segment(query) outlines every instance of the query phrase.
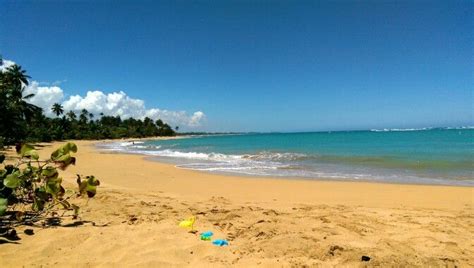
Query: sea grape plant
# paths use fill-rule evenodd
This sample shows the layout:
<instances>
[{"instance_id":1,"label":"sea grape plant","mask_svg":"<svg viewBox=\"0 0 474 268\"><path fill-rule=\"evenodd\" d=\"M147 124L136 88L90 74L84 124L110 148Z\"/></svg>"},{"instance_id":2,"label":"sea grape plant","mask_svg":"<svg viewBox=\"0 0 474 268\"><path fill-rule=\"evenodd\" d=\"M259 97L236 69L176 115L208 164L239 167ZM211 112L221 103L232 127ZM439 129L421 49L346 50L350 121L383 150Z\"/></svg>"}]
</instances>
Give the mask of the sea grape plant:
<instances>
[{"instance_id":1,"label":"sea grape plant","mask_svg":"<svg viewBox=\"0 0 474 268\"><path fill-rule=\"evenodd\" d=\"M38 152L35 147L29 144L25 144L21 146L17 146L18 160L15 164L4 165L4 169L0 169L0 222L5 221L12 222L12 217L18 224L27 221L33 222L37 219L53 210L62 209L74 211L73 217L76 218L79 210L78 206L69 202L72 197L77 196L78 197L87 195L90 199L95 196L97 187L101 183L93 176L86 176L84 180L81 175L77 175L78 191L66 191L62 184L62 179L59 175L59 170L65 170L67 167L76 163L76 159L72 154L77 152L77 145L71 142L67 142L52 153L49 159L40 161ZM0 155L0 164L4 162L5 157Z\"/></svg>"}]
</instances>

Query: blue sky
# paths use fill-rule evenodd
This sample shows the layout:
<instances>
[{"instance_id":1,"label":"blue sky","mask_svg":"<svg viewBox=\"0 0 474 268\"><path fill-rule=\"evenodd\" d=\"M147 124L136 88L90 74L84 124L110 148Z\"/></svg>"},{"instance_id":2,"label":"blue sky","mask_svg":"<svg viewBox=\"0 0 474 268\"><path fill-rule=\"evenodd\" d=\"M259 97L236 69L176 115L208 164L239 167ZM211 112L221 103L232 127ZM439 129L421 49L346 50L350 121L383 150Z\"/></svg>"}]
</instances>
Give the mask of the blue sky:
<instances>
[{"instance_id":1,"label":"blue sky","mask_svg":"<svg viewBox=\"0 0 474 268\"><path fill-rule=\"evenodd\" d=\"M387 2L370 1L358 2L334 1L165 1L145 2L135 1L117 2L51 1L47 2L9 1L0 0L0 54L22 65L39 85L50 86L55 80L64 93L63 101L74 95L85 96L88 91L97 90L105 94L122 91L130 98L144 100L146 107L186 112L188 117L201 110L207 119L198 126L183 127L188 130L231 131L295 131L473 125L473 87L474 83L473 50L473 3L469 1L419 1Z\"/></svg>"}]
</instances>

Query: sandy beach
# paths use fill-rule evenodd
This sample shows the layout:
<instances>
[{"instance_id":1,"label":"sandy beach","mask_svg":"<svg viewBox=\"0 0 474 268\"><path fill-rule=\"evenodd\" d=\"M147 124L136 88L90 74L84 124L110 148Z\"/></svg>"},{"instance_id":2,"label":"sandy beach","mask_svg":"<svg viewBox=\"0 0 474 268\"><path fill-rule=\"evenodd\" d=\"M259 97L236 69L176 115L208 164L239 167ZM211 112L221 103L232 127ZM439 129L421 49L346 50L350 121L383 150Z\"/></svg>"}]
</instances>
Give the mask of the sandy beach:
<instances>
[{"instance_id":1,"label":"sandy beach","mask_svg":"<svg viewBox=\"0 0 474 268\"><path fill-rule=\"evenodd\" d=\"M226 266L233 265L242 267L309 266L405 266L464 267L474 266L474 187L389 184L361 182L339 182L226 176L179 169L172 165L149 161L138 155L104 153L95 148L93 141L78 141L77 164L62 173L67 186L75 188L75 173L94 174L101 182L97 196L90 200L76 200L82 207L79 221L66 220L58 227L42 228L34 227L35 236L23 235L24 226L18 229L21 237L17 244L5 243L0 245L0 267L43 266L73 267L174 266ZM179 221L193 215L197 217L195 227L199 232L212 231L215 238L226 238L231 245L224 247L217 247L178 226ZM48 157L54 147L62 143L44 144L40 152L41 157ZM361 261L362 256L370 257L369 261Z\"/></svg>"}]
</instances>

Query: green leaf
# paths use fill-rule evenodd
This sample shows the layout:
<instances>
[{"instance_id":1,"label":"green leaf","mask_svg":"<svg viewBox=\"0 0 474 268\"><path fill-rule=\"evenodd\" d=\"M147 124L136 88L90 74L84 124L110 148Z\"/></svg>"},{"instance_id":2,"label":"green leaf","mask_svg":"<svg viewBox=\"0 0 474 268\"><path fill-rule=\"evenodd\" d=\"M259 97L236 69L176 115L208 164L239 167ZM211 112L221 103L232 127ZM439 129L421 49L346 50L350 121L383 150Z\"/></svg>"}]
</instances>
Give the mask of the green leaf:
<instances>
[{"instance_id":1,"label":"green leaf","mask_svg":"<svg viewBox=\"0 0 474 268\"><path fill-rule=\"evenodd\" d=\"M27 152L22 156L25 157L30 158L36 160L40 159L39 158L39 155L37 151L35 150L31 150Z\"/></svg>"},{"instance_id":2,"label":"green leaf","mask_svg":"<svg viewBox=\"0 0 474 268\"><path fill-rule=\"evenodd\" d=\"M82 181L78 180L79 189L79 193L81 194L85 193L86 190L88 185L87 181Z\"/></svg>"},{"instance_id":3,"label":"green leaf","mask_svg":"<svg viewBox=\"0 0 474 268\"><path fill-rule=\"evenodd\" d=\"M63 162L68 161L71 157L71 155L69 154L64 154L66 155L62 155L58 157L53 161L57 162Z\"/></svg>"},{"instance_id":4,"label":"green leaf","mask_svg":"<svg viewBox=\"0 0 474 268\"><path fill-rule=\"evenodd\" d=\"M31 150L34 150L34 146L33 146L30 144L24 144L21 148L19 154L22 156L26 153Z\"/></svg>"},{"instance_id":5,"label":"green leaf","mask_svg":"<svg viewBox=\"0 0 474 268\"><path fill-rule=\"evenodd\" d=\"M63 161L58 159L62 158L60 157L67 155L71 152L75 153L76 151L77 153L77 145L71 142L69 142L67 143L56 150L51 154L51 159L54 161Z\"/></svg>"},{"instance_id":6,"label":"green leaf","mask_svg":"<svg viewBox=\"0 0 474 268\"><path fill-rule=\"evenodd\" d=\"M44 202L48 201L50 198L50 197L46 191L44 187L40 187L36 189L35 192L36 199L40 200Z\"/></svg>"},{"instance_id":7,"label":"green leaf","mask_svg":"<svg viewBox=\"0 0 474 268\"><path fill-rule=\"evenodd\" d=\"M63 147L65 151L65 153L73 152L76 153L77 151L77 145L75 143L69 142L67 143L63 146Z\"/></svg>"},{"instance_id":8,"label":"green leaf","mask_svg":"<svg viewBox=\"0 0 474 268\"><path fill-rule=\"evenodd\" d=\"M81 195L85 193L87 194L89 198L91 198L95 196L97 187L98 186L100 185L100 181L98 180L93 176L86 176L86 180L82 181L79 175L77 181L79 188L79 194Z\"/></svg>"},{"instance_id":9,"label":"green leaf","mask_svg":"<svg viewBox=\"0 0 474 268\"><path fill-rule=\"evenodd\" d=\"M24 175L29 177L30 176L34 174L31 174L35 171L35 167L34 167L30 165L27 166L27 167L22 170L22 172Z\"/></svg>"},{"instance_id":10,"label":"green leaf","mask_svg":"<svg viewBox=\"0 0 474 268\"><path fill-rule=\"evenodd\" d=\"M61 185L62 179L57 177L50 177L52 178L48 178L45 185L45 190L48 194L49 193L55 197L57 197L61 190Z\"/></svg>"},{"instance_id":11,"label":"green leaf","mask_svg":"<svg viewBox=\"0 0 474 268\"><path fill-rule=\"evenodd\" d=\"M11 174L7 175L3 182L3 183L6 187L14 189L21 185L21 181L19 177L20 173L19 171L16 171Z\"/></svg>"},{"instance_id":12,"label":"green leaf","mask_svg":"<svg viewBox=\"0 0 474 268\"><path fill-rule=\"evenodd\" d=\"M59 168L63 170L67 168L70 164L75 164L76 160L76 158L74 157L72 157L68 154L67 154L60 157L55 160L54 159L55 163L59 164Z\"/></svg>"},{"instance_id":13,"label":"green leaf","mask_svg":"<svg viewBox=\"0 0 474 268\"><path fill-rule=\"evenodd\" d=\"M88 184L94 186L98 186L100 185L100 181L98 180L93 176L88 176L86 177L87 179Z\"/></svg>"},{"instance_id":14,"label":"green leaf","mask_svg":"<svg viewBox=\"0 0 474 268\"><path fill-rule=\"evenodd\" d=\"M0 216L5 214L6 210L7 210L8 200L4 198L0 198Z\"/></svg>"},{"instance_id":15,"label":"green leaf","mask_svg":"<svg viewBox=\"0 0 474 268\"><path fill-rule=\"evenodd\" d=\"M35 147L29 144L24 144L21 149L20 152L21 157L26 157L31 158L35 160L37 160L39 159L39 155L37 151L33 148Z\"/></svg>"},{"instance_id":16,"label":"green leaf","mask_svg":"<svg viewBox=\"0 0 474 268\"><path fill-rule=\"evenodd\" d=\"M57 169L55 167L49 166L47 167L46 168L42 170L41 174L45 177L49 178L52 177L57 177L58 175Z\"/></svg>"}]
</instances>

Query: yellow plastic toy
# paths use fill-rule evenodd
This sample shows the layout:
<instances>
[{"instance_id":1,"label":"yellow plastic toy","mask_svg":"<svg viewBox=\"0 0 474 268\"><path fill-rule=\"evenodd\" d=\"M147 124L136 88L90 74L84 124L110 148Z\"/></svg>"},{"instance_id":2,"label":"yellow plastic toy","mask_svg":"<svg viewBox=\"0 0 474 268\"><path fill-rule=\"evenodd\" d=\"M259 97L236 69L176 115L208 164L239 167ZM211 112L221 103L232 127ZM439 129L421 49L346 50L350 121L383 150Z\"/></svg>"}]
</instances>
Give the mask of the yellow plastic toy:
<instances>
[{"instance_id":1,"label":"yellow plastic toy","mask_svg":"<svg viewBox=\"0 0 474 268\"><path fill-rule=\"evenodd\" d=\"M189 218L189 219L181 221L179 224L180 227L186 228L190 228L192 232L195 229L193 228L196 218L197 217L193 216Z\"/></svg>"}]
</instances>

